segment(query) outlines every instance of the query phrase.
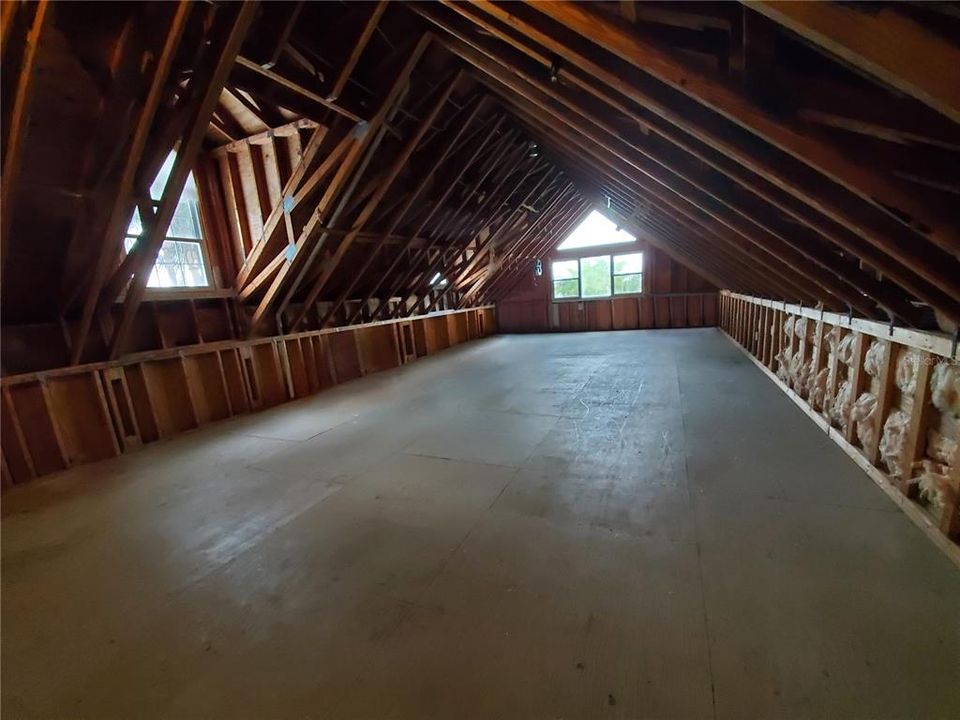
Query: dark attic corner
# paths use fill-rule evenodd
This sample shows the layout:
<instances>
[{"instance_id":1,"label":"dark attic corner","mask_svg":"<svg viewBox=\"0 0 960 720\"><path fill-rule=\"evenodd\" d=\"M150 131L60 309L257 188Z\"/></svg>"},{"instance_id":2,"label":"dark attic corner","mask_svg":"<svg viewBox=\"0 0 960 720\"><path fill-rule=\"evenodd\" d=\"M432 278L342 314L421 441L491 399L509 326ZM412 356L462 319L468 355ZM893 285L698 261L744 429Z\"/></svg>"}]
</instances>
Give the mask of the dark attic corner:
<instances>
[{"instance_id":1,"label":"dark attic corner","mask_svg":"<svg viewBox=\"0 0 960 720\"><path fill-rule=\"evenodd\" d=\"M2 712L10 717L409 718L661 718L960 717L960 625L960 429L960 4L949 2L449 2L1 1L0 444L2 451Z\"/></svg>"}]
</instances>

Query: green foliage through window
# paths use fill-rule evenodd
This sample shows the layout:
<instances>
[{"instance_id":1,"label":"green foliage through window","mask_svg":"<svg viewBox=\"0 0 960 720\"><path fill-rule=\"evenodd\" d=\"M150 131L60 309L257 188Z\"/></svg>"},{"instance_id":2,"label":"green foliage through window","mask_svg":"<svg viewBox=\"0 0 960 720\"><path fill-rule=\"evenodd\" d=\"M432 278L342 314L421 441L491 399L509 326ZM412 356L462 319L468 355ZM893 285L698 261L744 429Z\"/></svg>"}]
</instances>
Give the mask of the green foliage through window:
<instances>
[{"instance_id":1,"label":"green foliage through window","mask_svg":"<svg viewBox=\"0 0 960 720\"><path fill-rule=\"evenodd\" d=\"M551 265L551 271L554 299L582 299L609 297L613 295L637 294L643 292L643 253L627 253L613 256L605 255L581 258L577 260L554 261Z\"/></svg>"},{"instance_id":2,"label":"green foliage through window","mask_svg":"<svg viewBox=\"0 0 960 720\"><path fill-rule=\"evenodd\" d=\"M581 285L581 297L588 298L610 296L611 290L610 255L585 258L580 259Z\"/></svg>"},{"instance_id":3,"label":"green foliage through window","mask_svg":"<svg viewBox=\"0 0 960 720\"><path fill-rule=\"evenodd\" d=\"M613 260L613 291L615 295L642 293L642 285L643 257L642 253L630 253L616 256Z\"/></svg>"}]
</instances>

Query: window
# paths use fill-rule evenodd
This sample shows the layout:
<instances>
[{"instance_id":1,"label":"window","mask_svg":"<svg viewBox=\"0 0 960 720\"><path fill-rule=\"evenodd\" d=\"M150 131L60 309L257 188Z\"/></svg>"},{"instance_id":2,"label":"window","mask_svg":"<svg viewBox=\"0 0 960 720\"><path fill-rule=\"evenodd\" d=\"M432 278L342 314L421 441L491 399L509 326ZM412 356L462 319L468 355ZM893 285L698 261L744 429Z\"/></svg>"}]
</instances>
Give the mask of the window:
<instances>
[{"instance_id":1,"label":"window","mask_svg":"<svg viewBox=\"0 0 960 720\"><path fill-rule=\"evenodd\" d=\"M628 253L619 255L603 255L570 260L554 260L551 265L553 296L555 300L604 298L613 295L641 294L643 287L643 253Z\"/></svg>"},{"instance_id":2,"label":"window","mask_svg":"<svg viewBox=\"0 0 960 720\"><path fill-rule=\"evenodd\" d=\"M641 252L613 256L613 295L642 293L643 261L643 256Z\"/></svg>"},{"instance_id":3,"label":"window","mask_svg":"<svg viewBox=\"0 0 960 720\"><path fill-rule=\"evenodd\" d=\"M618 228L616 224L595 209L579 224L557 248L562 251L566 250L597 246L635 242L636 237Z\"/></svg>"},{"instance_id":4,"label":"window","mask_svg":"<svg viewBox=\"0 0 960 720\"><path fill-rule=\"evenodd\" d=\"M148 280L147 286L153 288L175 288L208 287L209 283L200 223L198 190L191 172L188 178L169 227L167 235ZM158 205L175 160L175 153L170 152L149 190L155 210ZM129 253L144 232L139 211L135 210L124 241L125 250Z\"/></svg>"},{"instance_id":5,"label":"window","mask_svg":"<svg viewBox=\"0 0 960 720\"><path fill-rule=\"evenodd\" d=\"M551 272L552 270L553 294L554 298L578 298L580 294L580 280L579 261L575 260L570 260L566 261L556 261L552 263Z\"/></svg>"}]
</instances>

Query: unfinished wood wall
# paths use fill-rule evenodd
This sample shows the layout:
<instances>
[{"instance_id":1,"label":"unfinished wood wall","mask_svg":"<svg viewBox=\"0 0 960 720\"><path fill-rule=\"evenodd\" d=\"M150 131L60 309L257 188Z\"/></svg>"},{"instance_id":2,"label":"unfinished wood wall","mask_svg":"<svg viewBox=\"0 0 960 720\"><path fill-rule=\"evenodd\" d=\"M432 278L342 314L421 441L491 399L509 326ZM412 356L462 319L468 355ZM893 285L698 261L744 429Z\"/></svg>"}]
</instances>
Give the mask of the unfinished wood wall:
<instances>
[{"instance_id":1,"label":"unfinished wood wall","mask_svg":"<svg viewBox=\"0 0 960 720\"><path fill-rule=\"evenodd\" d=\"M127 344L129 352L133 353L175 348L200 343L243 338L235 295L232 290L202 289L182 297L183 293L158 291L141 304L132 324ZM10 375L67 366L70 359L71 343L78 321L72 319L54 323L42 323L26 325L5 325L0 328L0 342L3 348L3 372ZM107 345L121 310L121 305L114 305L93 324L82 362L92 362L105 356Z\"/></svg>"},{"instance_id":2,"label":"unfinished wood wall","mask_svg":"<svg viewBox=\"0 0 960 720\"><path fill-rule=\"evenodd\" d=\"M589 249L576 253L565 253L544 261L543 275L537 278L531 273L504 298L497 302L499 331L508 333L527 332L621 330L655 328L675 328L715 326L717 322L717 290L709 283L658 249L642 242L632 245L619 246L614 249ZM644 252L644 294L606 299L552 302L551 292L550 259L569 259L607 253L620 254L638 251Z\"/></svg>"},{"instance_id":3,"label":"unfinished wood wall","mask_svg":"<svg viewBox=\"0 0 960 720\"><path fill-rule=\"evenodd\" d=\"M120 361L91 364L5 377L0 384L0 426L2 449L2 485L6 487L79 464L115 456L148 443L173 436L211 422L273 406L312 394L346 381L403 365L447 348L496 332L495 310L490 306L414 318L244 341L230 340L128 356Z\"/></svg>"},{"instance_id":4,"label":"unfinished wood wall","mask_svg":"<svg viewBox=\"0 0 960 720\"><path fill-rule=\"evenodd\" d=\"M956 542L960 542L960 459L957 454L960 402L960 365L956 359L957 347L944 335L889 327L883 324L722 291L720 327L846 451L922 526Z\"/></svg>"}]
</instances>

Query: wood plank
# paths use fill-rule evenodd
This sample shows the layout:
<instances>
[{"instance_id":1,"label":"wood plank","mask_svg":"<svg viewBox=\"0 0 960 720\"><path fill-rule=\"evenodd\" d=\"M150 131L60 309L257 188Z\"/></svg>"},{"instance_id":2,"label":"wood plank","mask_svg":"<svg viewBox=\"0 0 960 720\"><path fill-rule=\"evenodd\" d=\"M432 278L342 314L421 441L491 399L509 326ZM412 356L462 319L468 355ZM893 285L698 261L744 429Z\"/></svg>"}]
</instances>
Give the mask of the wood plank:
<instances>
[{"instance_id":1,"label":"wood plank","mask_svg":"<svg viewBox=\"0 0 960 720\"><path fill-rule=\"evenodd\" d=\"M379 0L374 7L356 42L352 44L352 48L349 56L337 76L326 98L329 102L337 100L342 92L373 33L388 4L388 0Z\"/></svg>"},{"instance_id":2,"label":"wood plank","mask_svg":"<svg viewBox=\"0 0 960 720\"><path fill-rule=\"evenodd\" d=\"M550 2L530 2L536 10L598 44L603 48L714 111L813 168L870 203L879 203L902 210L933 229L929 237L938 237L946 247L960 250L960 231L937 223L927 215L927 210L883 178L867 171L843 155L841 150L816 139L786 121L771 115L731 87L679 62L667 53L641 40L595 12L567 0L554 0Z\"/></svg>"},{"instance_id":3,"label":"wood plank","mask_svg":"<svg viewBox=\"0 0 960 720\"><path fill-rule=\"evenodd\" d=\"M197 70L190 82L199 84L196 107L184 133L154 221L144 242L143 254L124 302L120 320L117 324L110 343L109 356L114 360L124 349L124 344L135 314L143 298L148 277L167 232L212 114L241 45L257 10L257 2L242 3L229 23L229 31L223 44L215 53L211 67Z\"/></svg>"},{"instance_id":4,"label":"wood plank","mask_svg":"<svg viewBox=\"0 0 960 720\"><path fill-rule=\"evenodd\" d=\"M855 6L833 3L789 3L752 0L747 5L853 66L942 113L960 123L960 50L941 36L925 28L902 13L894 6L880 6L865 12Z\"/></svg>"},{"instance_id":5,"label":"wood plank","mask_svg":"<svg viewBox=\"0 0 960 720\"><path fill-rule=\"evenodd\" d=\"M7 259L9 255L9 237L14 209L14 202L28 127L40 39L52 13L51 3L45 0L25 4L17 11L24 12L32 10L33 14L19 66L16 70L17 78L8 114L4 111L2 185L0 189L0 275L5 274ZM8 14L4 29L9 31L13 23ZM14 68L7 68L8 73ZM11 6L10 13L15 12Z\"/></svg>"},{"instance_id":6,"label":"wood plank","mask_svg":"<svg viewBox=\"0 0 960 720\"><path fill-rule=\"evenodd\" d=\"M358 233L362 231L401 172L407 165L414 151L431 128L463 75L462 69L446 82L444 89L435 100L430 109L420 120L414 132L406 141L401 151L396 157L375 191L353 221L350 232L341 239L331 257L327 259L320 274L314 282L307 294L304 303L305 308L311 306L317 299L329 280L337 270L355 240ZM303 320L306 311L301 310L291 327L296 328ZM392 232L393 228L387 231Z\"/></svg>"}]
</instances>

